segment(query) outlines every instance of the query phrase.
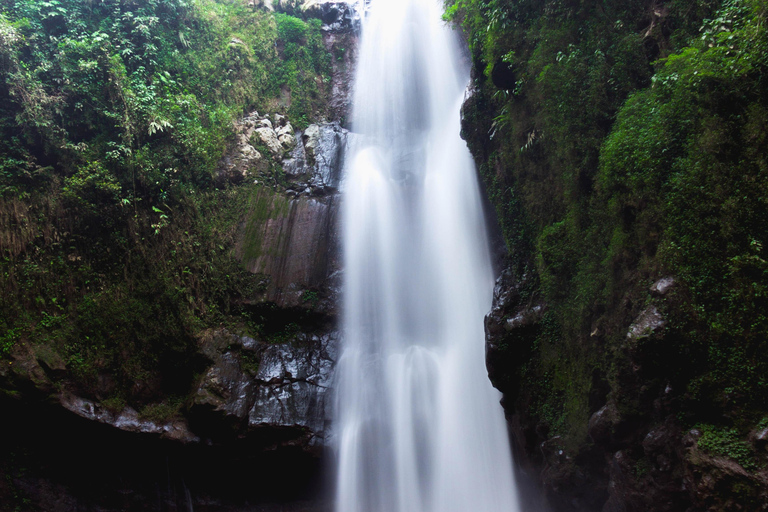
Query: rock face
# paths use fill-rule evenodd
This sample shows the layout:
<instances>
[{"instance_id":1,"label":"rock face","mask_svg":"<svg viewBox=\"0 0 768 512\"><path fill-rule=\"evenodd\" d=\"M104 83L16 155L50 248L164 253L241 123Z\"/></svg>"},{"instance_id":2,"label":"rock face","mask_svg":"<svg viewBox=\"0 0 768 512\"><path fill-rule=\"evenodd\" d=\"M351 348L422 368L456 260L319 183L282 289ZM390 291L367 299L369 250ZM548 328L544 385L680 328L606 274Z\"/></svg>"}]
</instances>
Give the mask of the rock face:
<instances>
[{"instance_id":1,"label":"rock face","mask_svg":"<svg viewBox=\"0 0 768 512\"><path fill-rule=\"evenodd\" d=\"M308 15L321 19L325 26L326 30L341 31L349 31L358 30L361 20L361 8L362 0L305 0L301 6L301 10Z\"/></svg>"},{"instance_id":2,"label":"rock face","mask_svg":"<svg viewBox=\"0 0 768 512\"><path fill-rule=\"evenodd\" d=\"M515 280L511 271L507 269L502 272L496 282L492 309L485 319L486 345L486 362L491 380L495 386L504 392L508 399L513 399L517 393L516 376L520 370L521 366L527 359L539 329L539 323L546 309L546 303L535 298L527 301L523 300L521 293L524 283Z\"/></svg>"},{"instance_id":3,"label":"rock face","mask_svg":"<svg viewBox=\"0 0 768 512\"><path fill-rule=\"evenodd\" d=\"M673 277L659 278L648 290L652 299L626 320L620 338L617 368L610 388L599 396L587 424L585 442L577 446L569 445L561 435L550 435L542 420L531 414L529 392L522 383L521 365L534 363L531 348L542 328L540 323L547 306L533 297L522 298L525 282L516 281L508 269L497 279L492 310L485 320L487 365L493 382L502 392L518 462L524 473L537 476L552 510L558 512L595 511L610 512L651 511L666 512L722 510L768 510L768 477L764 471L744 468L750 461L713 453L710 439L724 439L722 433L710 433L709 447L703 447L701 429L685 430L675 408L679 394L662 357L664 347L676 341L665 314L665 303L677 283ZM763 453L768 445L768 428L755 428L748 438L749 447L732 448L735 452L749 448L756 453ZM598 327L591 336L600 336Z\"/></svg>"},{"instance_id":4,"label":"rock face","mask_svg":"<svg viewBox=\"0 0 768 512\"><path fill-rule=\"evenodd\" d=\"M361 19L361 11L369 0L278 0L274 1L260 0L251 0L253 5L266 8L270 10L276 10L293 15L299 15L317 18L323 22L323 29L327 31L344 31L359 30Z\"/></svg>"},{"instance_id":5,"label":"rock face","mask_svg":"<svg viewBox=\"0 0 768 512\"><path fill-rule=\"evenodd\" d=\"M263 277L263 286L255 300L265 300L273 302L281 307L295 307L303 305L309 294L321 293L324 307L333 309L326 299L335 300L338 289L339 268L337 223L338 211L338 200L336 196L317 198L303 196L290 198L263 190L257 198L257 206L264 209L252 211L245 223L238 251L243 262L250 271Z\"/></svg>"},{"instance_id":6,"label":"rock face","mask_svg":"<svg viewBox=\"0 0 768 512\"><path fill-rule=\"evenodd\" d=\"M640 314L630 326L627 335L627 339L635 343L642 338L651 336L668 324L656 307L652 305L645 309Z\"/></svg>"},{"instance_id":7,"label":"rock face","mask_svg":"<svg viewBox=\"0 0 768 512\"><path fill-rule=\"evenodd\" d=\"M290 123L276 131L283 140L296 141L293 148L280 163L285 177L285 191L262 187L255 193L252 209L246 216L237 250L238 256L250 271L263 277L264 286L256 299L271 301L282 307L301 307L308 294L320 293L324 309L333 310L338 291L340 274L338 221L339 201L344 159L348 146L357 139L336 122L310 125L303 131L289 133ZM256 127L255 115L241 126Z\"/></svg>"},{"instance_id":8,"label":"rock face","mask_svg":"<svg viewBox=\"0 0 768 512\"><path fill-rule=\"evenodd\" d=\"M287 151L293 148L295 144L294 131L286 117L276 114L269 116L261 116L255 111L233 123L236 136L236 141L223 157L219 165L217 180L221 183L241 184L244 180L263 177L263 173L269 169L268 157L280 160ZM259 151L255 146L259 146L264 151ZM269 152L268 156L262 153Z\"/></svg>"},{"instance_id":9,"label":"rock face","mask_svg":"<svg viewBox=\"0 0 768 512\"><path fill-rule=\"evenodd\" d=\"M109 376L97 375L99 390L77 389L67 381L69 369L61 355L29 342L18 343L8 362L0 367L0 381L5 389L16 389L25 401L10 401L22 409L30 399L44 401L33 425L43 433L28 436L29 453L60 432L60 444L40 448L38 469L11 482L0 478L0 502L17 494L31 497L40 510L200 510L326 511L331 509L318 495L323 455L328 443L332 401L332 385L339 340L336 321L340 280L338 214L345 151L354 138L345 127L349 113L360 16L356 2L315 0L278 2L254 0L249 5L322 19L325 48L333 55L329 103L320 115L327 116L299 131L281 114L252 111L234 123L234 141L222 157L214 180L218 187L247 187L254 192L240 222L231 228L239 234L234 255L253 275L254 296L235 299L249 325L237 327L238 335L223 328L194 334L198 342L192 388L158 404L127 404L100 389L110 389ZM9 444L0 442L0 474L11 475L15 469L6 464L25 432L22 428ZM69 447L71 437L79 448L61 455L62 460L84 460L54 473L48 470L53 452ZM90 461L89 454L115 453L115 460ZM91 487L77 490L70 483L95 482L98 498ZM229 45L245 44L234 37Z\"/></svg>"},{"instance_id":10,"label":"rock face","mask_svg":"<svg viewBox=\"0 0 768 512\"><path fill-rule=\"evenodd\" d=\"M136 410L130 407L126 407L120 411L110 411L98 403L69 393L65 392L60 395L61 405L66 409L84 418L113 426L127 432L155 434L165 439L187 443L200 441L200 439L190 431L186 421L182 419L177 419L161 422L141 418Z\"/></svg>"},{"instance_id":11,"label":"rock face","mask_svg":"<svg viewBox=\"0 0 768 512\"><path fill-rule=\"evenodd\" d=\"M327 426L331 418L331 402L329 398L339 336L334 331L323 334L299 335L289 343L269 344L246 337L239 337L224 331L210 333L201 342L201 349L213 362L200 380L190 414L194 426L213 441L224 439L228 436L254 436L271 446L296 446L319 454L324 446Z\"/></svg>"},{"instance_id":12,"label":"rock face","mask_svg":"<svg viewBox=\"0 0 768 512\"><path fill-rule=\"evenodd\" d=\"M287 159L283 160L283 168L290 181L288 189L298 195L322 196L338 192L342 174L342 168L350 134L337 123L320 124L309 125L303 132L296 132L295 138L300 141L295 147Z\"/></svg>"},{"instance_id":13,"label":"rock face","mask_svg":"<svg viewBox=\"0 0 768 512\"><path fill-rule=\"evenodd\" d=\"M300 346L286 344L269 346L263 355L256 379L258 386L254 406L249 413L248 420L249 428L254 429L265 427L271 428L277 425L298 429L311 437L308 446L323 446L326 438L326 430L332 416L331 390L338 340L338 335L334 333L321 336L309 336L302 342L306 345Z\"/></svg>"}]
</instances>

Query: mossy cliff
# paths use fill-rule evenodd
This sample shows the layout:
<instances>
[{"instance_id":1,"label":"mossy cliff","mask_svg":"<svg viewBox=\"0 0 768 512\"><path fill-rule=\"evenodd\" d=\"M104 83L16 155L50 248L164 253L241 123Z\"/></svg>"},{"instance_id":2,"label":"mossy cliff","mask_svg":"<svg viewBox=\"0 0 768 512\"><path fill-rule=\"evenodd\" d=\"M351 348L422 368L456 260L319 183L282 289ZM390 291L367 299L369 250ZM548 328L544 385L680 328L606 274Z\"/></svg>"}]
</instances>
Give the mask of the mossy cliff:
<instances>
[{"instance_id":1,"label":"mossy cliff","mask_svg":"<svg viewBox=\"0 0 768 512\"><path fill-rule=\"evenodd\" d=\"M336 219L339 162L346 139L347 87L356 41L353 12L342 4L284 2L276 7L259 2L204 0L99 1L59 0L0 1L0 386L0 406L15 435L0 442L0 502L10 510L169 510L194 505L234 511L245 502L309 498L320 474L326 415L324 398L335 357ZM125 465L93 459L71 460L68 471L48 459L79 456L38 438L49 437L81 443L82 451L113 450ZM164 478L152 468L141 478L143 460L171 468ZM240 481L244 490L231 495L229 481ZM296 511L320 507L317 503L291 505ZM238 468L220 474L205 464ZM103 464L104 474L94 475L91 464ZM94 478L97 490L76 482Z\"/></svg>"},{"instance_id":2,"label":"mossy cliff","mask_svg":"<svg viewBox=\"0 0 768 512\"><path fill-rule=\"evenodd\" d=\"M768 420L768 315L767 221L768 217L768 28L768 3L762 0L562 1L455 0L447 2L446 17L464 29L473 62L471 93L463 107L463 134L473 151L508 248L508 267L497 288L495 308L486 320L490 376L502 391L522 463L543 482L553 504L560 510L764 510L768 505L766 427Z\"/></svg>"}]
</instances>

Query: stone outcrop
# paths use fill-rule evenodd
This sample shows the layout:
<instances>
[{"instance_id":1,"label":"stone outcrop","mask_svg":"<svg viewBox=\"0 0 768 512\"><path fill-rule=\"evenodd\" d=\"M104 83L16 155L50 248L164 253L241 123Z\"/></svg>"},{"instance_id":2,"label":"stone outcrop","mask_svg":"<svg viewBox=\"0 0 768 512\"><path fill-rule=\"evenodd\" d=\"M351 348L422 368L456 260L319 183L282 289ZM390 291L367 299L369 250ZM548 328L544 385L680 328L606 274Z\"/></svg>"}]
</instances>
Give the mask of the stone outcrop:
<instances>
[{"instance_id":1,"label":"stone outcrop","mask_svg":"<svg viewBox=\"0 0 768 512\"><path fill-rule=\"evenodd\" d=\"M272 428L277 425L301 430L304 435L309 437L308 446L321 446L325 445L327 427L330 422L332 414L331 387L333 379L338 339L336 332L320 336L316 335L307 336L302 340L293 344L272 345L265 350L256 377L258 387L255 397L255 402L248 416L249 429Z\"/></svg>"},{"instance_id":2,"label":"stone outcrop","mask_svg":"<svg viewBox=\"0 0 768 512\"><path fill-rule=\"evenodd\" d=\"M227 182L238 184L247 179L263 179L265 174L269 169L268 158L280 160L286 152L295 146L295 140L293 128L285 116L274 114L270 116L262 116L255 111L234 122L235 142L222 157L217 174L217 180L221 183ZM262 151L258 150L256 146L261 147ZM262 154L265 150L269 154Z\"/></svg>"},{"instance_id":3,"label":"stone outcrop","mask_svg":"<svg viewBox=\"0 0 768 512\"><path fill-rule=\"evenodd\" d=\"M352 108L352 90L357 59L358 39L358 32L354 30L347 30L343 31L324 31L324 46L333 56L332 63L331 88L329 106L329 119L337 121L347 127Z\"/></svg>"},{"instance_id":4,"label":"stone outcrop","mask_svg":"<svg viewBox=\"0 0 768 512\"><path fill-rule=\"evenodd\" d=\"M304 0L301 6L301 10L307 15L321 19L326 30L339 31L349 31L358 30L361 22L361 12L363 0Z\"/></svg>"},{"instance_id":5,"label":"stone outcrop","mask_svg":"<svg viewBox=\"0 0 768 512\"><path fill-rule=\"evenodd\" d=\"M526 474L536 475L552 510L574 512L620 512L647 510L666 512L717 510L768 510L768 473L750 464L748 457L740 462L735 454L749 448L755 453L763 453L768 445L768 428L755 428L748 436L749 447L738 445L744 441L732 440L734 455L720 454L701 444L702 431L696 428L686 431L676 409L679 394L661 356L665 346L675 342L674 333L666 316L669 306L666 302L677 285L673 277L661 277L648 288L649 300L625 321L620 339L618 363L606 398L594 408L587 425L585 442L575 447L559 435L551 436L541 422L524 406L530 398L521 384L520 365L530 361L530 347L541 330L540 323L547 306L534 298L522 299L522 285L508 269L497 279L492 310L486 318L486 346L489 372L495 385L502 391L518 462ZM601 336L597 327L591 336Z\"/></svg>"},{"instance_id":6,"label":"stone outcrop","mask_svg":"<svg viewBox=\"0 0 768 512\"><path fill-rule=\"evenodd\" d=\"M339 268L337 221L338 213L338 200L336 196L317 198L304 196L290 197L265 189L258 192L255 210L248 214L238 247L238 254L247 268L252 272L261 276L263 284L258 295L252 299L272 301L280 307L294 307L303 305L308 293L320 293L323 308L334 309L328 301L335 300L338 286Z\"/></svg>"},{"instance_id":7,"label":"stone outcrop","mask_svg":"<svg viewBox=\"0 0 768 512\"><path fill-rule=\"evenodd\" d=\"M80 397L64 391L60 396L61 405L66 409L84 418L106 424L127 432L147 434L154 434L166 439L188 443L200 441L199 437L190 431L186 420L180 418L161 422L139 417L139 413L131 407L126 407L119 411L112 411L97 402Z\"/></svg>"},{"instance_id":8,"label":"stone outcrop","mask_svg":"<svg viewBox=\"0 0 768 512\"><path fill-rule=\"evenodd\" d=\"M218 441L233 436L253 436L273 447L289 445L319 453L324 445L331 412L330 391L337 350L338 336L334 331L318 334L300 334L288 343L271 344L233 335L224 330L207 334L201 341L201 351L211 359L213 364L206 370L199 382L190 414L193 423L209 440Z\"/></svg>"},{"instance_id":9,"label":"stone outcrop","mask_svg":"<svg viewBox=\"0 0 768 512\"><path fill-rule=\"evenodd\" d=\"M631 342L637 343L640 339L648 337L653 335L666 326L667 322L656 307L652 305L642 311L630 326L627 335L627 340Z\"/></svg>"},{"instance_id":10,"label":"stone outcrop","mask_svg":"<svg viewBox=\"0 0 768 512\"><path fill-rule=\"evenodd\" d=\"M263 284L258 296L252 299L274 302L281 307L295 307L303 305L307 293L319 294L322 308L327 311L333 310L338 291L340 274L338 222L339 192L342 182L344 158L348 145L354 142L355 137L337 123L312 124L302 131L294 132L285 118L274 116L277 123L269 125L255 113L238 123L244 129L243 136L257 135L262 131L272 130L284 148L293 146L290 152L285 152L280 164L285 178L283 188L263 186L256 190L251 210L246 214L237 248L238 256L250 271L261 276Z\"/></svg>"},{"instance_id":11,"label":"stone outcrop","mask_svg":"<svg viewBox=\"0 0 768 512\"><path fill-rule=\"evenodd\" d=\"M486 345L486 362L490 377L495 386L504 392L508 399L512 399L517 393L517 386L515 376L528 357L539 329L539 324L546 310L546 304L538 298L523 299L521 293L524 283L516 280L510 270L506 269L501 274L496 282L492 309L485 319Z\"/></svg>"},{"instance_id":12,"label":"stone outcrop","mask_svg":"<svg viewBox=\"0 0 768 512\"><path fill-rule=\"evenodd\" d=\"M339 189L342 175L342 168L350 134L337 123L312 124L302 132L296 132L295 138L300 141L295 147L287 159L283 160L283 170L290 181L288 188L290 195L306 195L319 196L336 193Z\"/></svg>"}]
</instances>

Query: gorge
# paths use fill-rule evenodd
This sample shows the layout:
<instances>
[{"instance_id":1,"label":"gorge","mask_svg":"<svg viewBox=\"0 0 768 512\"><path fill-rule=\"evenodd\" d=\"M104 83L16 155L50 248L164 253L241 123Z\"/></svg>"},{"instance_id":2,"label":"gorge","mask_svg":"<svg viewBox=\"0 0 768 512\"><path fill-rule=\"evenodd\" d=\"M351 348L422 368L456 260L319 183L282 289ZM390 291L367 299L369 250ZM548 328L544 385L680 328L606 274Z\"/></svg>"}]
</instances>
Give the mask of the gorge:
<instances>
[{"instance_id":1,"label":"gorge","mask_svg":"<svg viewBox=\"0 0 768 512\"><path fill-rule=\"evenodd\" d=\"M330 511L691 512L768 510L767 272L768 110L768 6L764 0L417 0L374 0L365 16L361 5L339 0L0 0L0 412L0 511Z\"/></svg>"}]
</instances>

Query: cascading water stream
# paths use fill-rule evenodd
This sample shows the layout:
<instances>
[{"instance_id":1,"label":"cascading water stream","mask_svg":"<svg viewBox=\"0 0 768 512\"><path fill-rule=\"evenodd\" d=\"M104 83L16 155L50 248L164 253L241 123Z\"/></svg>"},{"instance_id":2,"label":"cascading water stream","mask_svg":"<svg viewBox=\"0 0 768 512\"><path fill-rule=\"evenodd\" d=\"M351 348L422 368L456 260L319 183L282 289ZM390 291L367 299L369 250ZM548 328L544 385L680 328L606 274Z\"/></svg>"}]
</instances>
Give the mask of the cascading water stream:
<instances>
[{"instance_id":1,"label":"cascading water stream","mask_svg":"<svg viewBox=\"0 0 768 512\"><path fill-rule=\"evenodd\" d=\"M513 480L510 449L498 392L492 388L485 370L483 316L491 307L493 280L483 215L473 164L465 144L460 138L460 106L467 78L459 68L458 44L442 21L440 0L373 0L363 31L355 89L353 127L361 140L347 162L343 220L345 270L343 327L345 344L338 366L338 402L336 422L339 457L336 512L517 512L519 508Z\"/></svg>"}]
</instances>

